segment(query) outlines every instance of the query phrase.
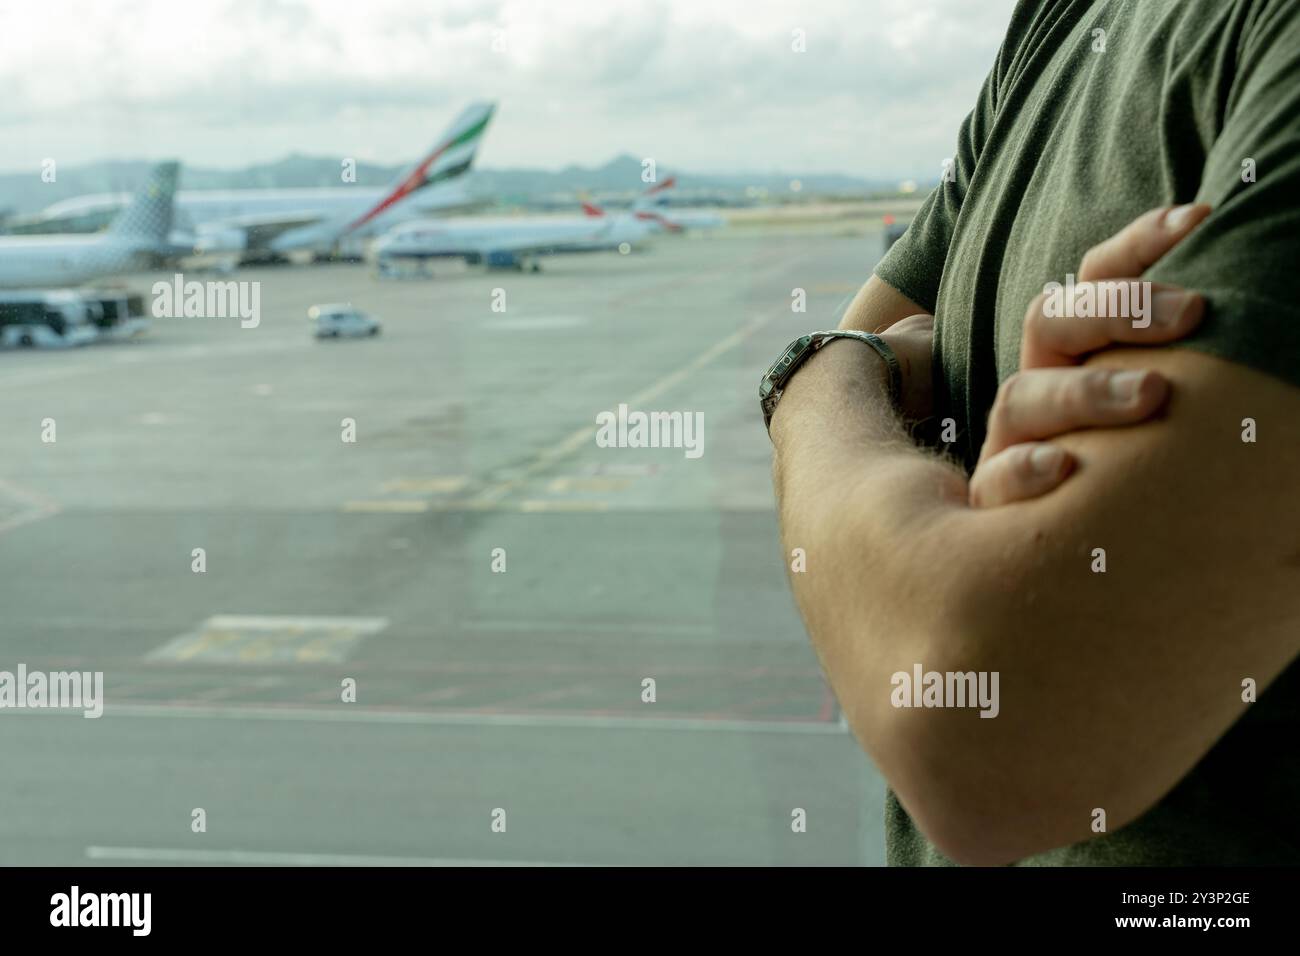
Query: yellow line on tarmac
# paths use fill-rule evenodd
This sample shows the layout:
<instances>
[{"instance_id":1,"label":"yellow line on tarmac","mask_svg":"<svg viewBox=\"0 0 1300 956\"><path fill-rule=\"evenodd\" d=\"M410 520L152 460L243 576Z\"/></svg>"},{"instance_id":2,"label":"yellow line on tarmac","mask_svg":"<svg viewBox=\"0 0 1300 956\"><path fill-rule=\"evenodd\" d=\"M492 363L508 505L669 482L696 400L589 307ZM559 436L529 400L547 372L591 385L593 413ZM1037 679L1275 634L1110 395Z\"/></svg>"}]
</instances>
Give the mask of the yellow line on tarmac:
<instances>
[{"instance_id":1,"label":"yellow line on tarmac","mask_svg":"<svg viewBox=\"0 0 1300 956\"><path fill-rule=\"evenodd\" d=\"M530 499L519 502L518 511L525 512L599 512L610 510L608 504L604 502L584 501L555 501Z\"/></svg>"},{"instance_id":2,"label":"yellow line on tarmac","mask_svg":"<svg viewBox=\"0 0 1300 956\"><path fill-rule=\"evenodd\" d=\"M554 478L549 484L547 491L552 494L575 493L604 493L624 491L631 486L633 480L626 478L571 476Z\"/></svg>"},{"instance_id":3,"label":"yellow line on tarmac","mask_svg":"<svg viewBox=\"0 0 1300 956\"><path fill-rule=\"evenodd\" d=\"M429 510L429 502L414 500L355 500L345 502L342 509L346 512L379 513L417 513Z\"/></svg>"}]
</instances>

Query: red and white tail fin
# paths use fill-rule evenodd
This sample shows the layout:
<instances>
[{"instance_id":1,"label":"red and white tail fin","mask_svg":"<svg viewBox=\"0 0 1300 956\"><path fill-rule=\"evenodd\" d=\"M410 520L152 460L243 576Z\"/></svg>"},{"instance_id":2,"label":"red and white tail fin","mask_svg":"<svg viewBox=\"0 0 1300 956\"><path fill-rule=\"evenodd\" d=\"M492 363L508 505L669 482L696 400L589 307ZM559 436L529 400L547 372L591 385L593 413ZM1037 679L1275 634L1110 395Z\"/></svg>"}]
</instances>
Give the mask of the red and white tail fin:
<instances>
[{"instance_id":1,"label":"red and white tail fin","mask_svg":"<svg viewBox=\"0 0 1300 956\"><path fill-rule=\"evenodd\" d=\"M653 184L642 193L633 203L633 210L650 210L658 207L659 201L658 196L665 191L674 188L676 184L676 176L671 176L661 182Z\"/></svg>"},{"instance_id":2,"label":"red and white tail fin","mask_svg":"<svg viewBox=\"0 0 1300 956\"><path fill-rule=\"evenodd\" d=\"M647 197L652 196L660 192L673 188L676 184L676 180L675 176L671 176L660 183L654 184L642 194Z\"/></svg>"},{"instance_id":3,"label":"red and white tail fin","mask_svg":"<svg viewBox=\"0 0 1300 956\"><path fill-rule=\"evenodd\" d=\"M656 211L645 209L637 209L634 214L637 219L653 223L659 228L671 233L682 232L684 227L672 221L664 215Z\"/></svg>"},{"instance_id":4,"label":"red and white tail fin","mask_svg":"<svg viewBox=\"0 0 1300 956\"><path fill-rule=\"evenodd\" d=\"M581 205L585 215L589 217L603 217L606 213L601 207L589 202L583 201Z\"/></svg>"}]
</instances>

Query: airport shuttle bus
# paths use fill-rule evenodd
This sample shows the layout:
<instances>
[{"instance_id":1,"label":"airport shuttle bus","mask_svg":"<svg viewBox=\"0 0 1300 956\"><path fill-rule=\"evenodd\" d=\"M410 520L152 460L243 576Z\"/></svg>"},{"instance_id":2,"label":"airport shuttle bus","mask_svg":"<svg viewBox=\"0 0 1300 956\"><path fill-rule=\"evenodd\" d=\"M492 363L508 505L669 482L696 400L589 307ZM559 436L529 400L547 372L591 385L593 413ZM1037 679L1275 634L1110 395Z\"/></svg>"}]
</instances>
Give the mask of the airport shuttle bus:
<instances>
[{"instance_id":1,"label":"airport shuttle bus","mask_svg":"<svg viewBox=\"0 0 1300 956\"><path fill-rule=\"evenodd\" d=\"M98 303L88 302L79 295L68 291L32 291L10 290L0 292L0 347L70 347L93 341L97 336L95 323L103 316Z\"/></svg>"}]
</instances>

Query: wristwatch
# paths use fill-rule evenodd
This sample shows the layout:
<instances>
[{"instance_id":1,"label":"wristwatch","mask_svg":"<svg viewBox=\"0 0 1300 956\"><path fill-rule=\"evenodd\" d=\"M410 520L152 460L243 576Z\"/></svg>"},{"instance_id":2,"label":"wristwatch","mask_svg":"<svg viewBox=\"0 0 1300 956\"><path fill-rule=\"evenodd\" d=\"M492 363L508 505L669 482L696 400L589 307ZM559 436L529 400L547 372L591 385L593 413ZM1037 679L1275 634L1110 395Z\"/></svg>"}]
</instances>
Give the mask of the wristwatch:
<instances>
[{"instance_id":1,"label":"wristwatch","mask_svg":"<svg viewBox=\"0 0 1300 956\"><path fill-rule=\"evenodd\" d=\"M815 331L798 338L787 347L782 355L763 376L760 382L759 394L765 425L770 433L770 422L775 409L790 378L809 357L825 345L838 339L853 339L864 343L874 349L881 357L889 370L891 399L897 405L901 395L902 377L900 364L891 347L881 338L875 334L853 330Z\"/></svg>"}]
</instances>

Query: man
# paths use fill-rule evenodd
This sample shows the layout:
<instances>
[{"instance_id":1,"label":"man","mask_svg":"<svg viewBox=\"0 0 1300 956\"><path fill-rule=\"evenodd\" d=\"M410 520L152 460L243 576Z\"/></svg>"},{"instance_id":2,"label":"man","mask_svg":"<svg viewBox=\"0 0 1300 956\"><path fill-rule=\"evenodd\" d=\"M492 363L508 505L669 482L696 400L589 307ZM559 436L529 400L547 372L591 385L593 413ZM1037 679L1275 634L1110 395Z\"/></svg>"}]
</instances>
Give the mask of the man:
<instances>
[{"instance_id":1,"label":"man","mask_svg":"<svg viewBox=\"0 0 1300 956\"><path fill-rule=\"evenodd\" d=\"M840 329L881 335L822 339L791 351L765 378L783 542L806 553L806 570L790 577L807 628L854 732L888 781L887 847L891 864L1238 864L1300 861L1300 501L1300 0L1021 0L944 179L852 304ZM983 709L952 695L979 676L999 699ZM929 419L945 456L918 443L908 423Z\"/></svg>"}]
</instances>

